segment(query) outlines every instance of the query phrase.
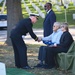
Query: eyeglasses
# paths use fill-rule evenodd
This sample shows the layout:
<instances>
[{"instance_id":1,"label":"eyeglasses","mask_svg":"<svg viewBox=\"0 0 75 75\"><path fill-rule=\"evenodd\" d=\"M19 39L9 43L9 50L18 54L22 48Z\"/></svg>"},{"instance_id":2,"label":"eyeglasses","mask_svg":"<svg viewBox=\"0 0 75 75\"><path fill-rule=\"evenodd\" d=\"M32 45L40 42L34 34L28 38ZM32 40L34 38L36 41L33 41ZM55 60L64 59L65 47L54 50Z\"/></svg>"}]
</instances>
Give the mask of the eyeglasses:
<instances>
[{"instance_id":1,"label":"eyeglasses","mask_svg":"<svg viewBox=\"0 0 75 75\"><path fill-rule=\"evenodd\" d=\"M46 4L44 7L48 7Z\"/></svg>"},{"instance_id":2,"label":"eyeglasses","mask_svg":"<svg viewBox=\"0 0 75 75\"><path fill-rule=\"evenodd\" d=\"M52 26L55 27L57 26Z\"/></svg>"},{"instance_id":3,"label":"eyeglasses","mask_svg":"<svg viewBox=\"0 0 75 75\"><path fill-rule=\"evenodd\" d=\"M43 6L46 7L48 6Z\"/></svg>"},{"instance_id":4,"label":"eyeglasses","mask_svg":"<svg viewBox=\"0 0 75 75\"><path fill-rule=\"evenodd\" d=\"M64 28L64 26L61 26L61 28Z\"/></svg>"}]
</instances>

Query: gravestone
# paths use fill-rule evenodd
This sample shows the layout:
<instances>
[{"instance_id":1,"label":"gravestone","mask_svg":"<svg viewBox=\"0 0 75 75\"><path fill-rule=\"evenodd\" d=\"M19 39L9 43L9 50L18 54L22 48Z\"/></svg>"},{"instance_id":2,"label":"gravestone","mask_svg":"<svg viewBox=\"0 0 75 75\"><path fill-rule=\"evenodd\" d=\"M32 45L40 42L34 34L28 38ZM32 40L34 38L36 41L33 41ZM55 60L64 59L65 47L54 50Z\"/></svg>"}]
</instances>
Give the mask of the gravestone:
<instances>
[{"instance_id":1,"label":"gravestone","mask_svg":"<svg viewBox=\"0 0 75 75\"><path fill-rule=\"evenodd\" d=\"M75 14L73 14L73 20L75 20Z\"/></svg>"},{"instance_id":2,"label":"gravestone","mask_svg":"<svg viewBox=\"0 0 75 75\"><path fill-rule=\"evenodd\" d=\"M55 4L55 9L56 7L57 11L61 11L61 10L60 6L56 5Z\"/></svg>"},{"instance_id":3,"label":"gravestone","mask_svg":"<svg viewBox=\"0 0 75 75\"><path fill-rule=\"evenodd\" d=\"M32 7L33 5L34 9L36 9L36 10L42 18L45 18L45 14L40 10L40 8L33 3L32 2ZM43 14L43 15L42 16L42 14Z\"/></svg>"},{"instance_id":4,"label":"gravestone","mask_svg":"<svg viewBox=\"0 0 75 75\"><path fill-rule=\"evenodd\" d=\"M25 7L27 12L28 12L29 15L31 12L29 8L26 4L24 0L21 1L24 3L24 7Z\"/></svg>"},{"instance_id":5,"label":"gravestone","mask_svg":"<svg viewBox=\"0 0 75 75\"><path fill-rule=\"evenodd\" d=\"M75 0L72 0L74 7L75 5Z\"/></svg>"},{"instance_id":6,"label":"gravestone","mask_svg":"<svg viewBox=\"0 0 75 75\"><path fill-rule=\"evenodd\" d=\"M1 14L3 14L5 8L6 2L6 0L4 0L3 5L1 10Z\"/></svg>"},{"instance_id":7,"label":"gravestone","mask_svg":"<svg viewBox=\"0 0 75 75\"><path fill-rule=\"evenodd\" d=\"M6 73L5 64L1 62L0 63L0 75L6 75Z\"/></svg>"}]
</instances>

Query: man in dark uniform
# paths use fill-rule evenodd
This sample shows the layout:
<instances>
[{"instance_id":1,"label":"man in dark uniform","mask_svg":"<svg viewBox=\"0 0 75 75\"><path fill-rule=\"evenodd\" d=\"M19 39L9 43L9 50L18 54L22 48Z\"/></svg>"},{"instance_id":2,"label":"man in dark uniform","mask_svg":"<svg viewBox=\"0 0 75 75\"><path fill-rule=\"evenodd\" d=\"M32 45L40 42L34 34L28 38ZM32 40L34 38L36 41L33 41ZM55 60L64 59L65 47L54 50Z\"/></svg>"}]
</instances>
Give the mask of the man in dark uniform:
<instances>
[{"instance_id":1,"label":"man in dark uniform","mask_svg":"<svg viewBox=\"0 0 75 75\"><path fill-rule=\"evenodd\" d=\"M28 32L30 35L34 40L39 42L40 37L39 39L34 33L32 29L33 23L36 23L37 19L39 15L37 14L30 14L30 17L22 20L12 29L10 36L13 47L14 51L15 62L15 66L18 68L29 69L32 67L28 66L27 59L27 48L25 42L23 40L22 35L25 35L25 37Z\"/></svg>"}]
</instances>

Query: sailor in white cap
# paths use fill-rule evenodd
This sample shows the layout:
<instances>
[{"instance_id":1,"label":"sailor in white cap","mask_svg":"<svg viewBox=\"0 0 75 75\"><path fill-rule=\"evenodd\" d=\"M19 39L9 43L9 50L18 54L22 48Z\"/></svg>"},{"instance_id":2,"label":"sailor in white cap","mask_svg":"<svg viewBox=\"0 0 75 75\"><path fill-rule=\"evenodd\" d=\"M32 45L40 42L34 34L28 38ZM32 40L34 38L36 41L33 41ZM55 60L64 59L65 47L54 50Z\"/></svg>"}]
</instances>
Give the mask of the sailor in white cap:
<instances>
[{"instance_id":1,"label":"sailor in white cap","mask_svg":"<svg viewBox=\"0 0 75 75\"><path fill-rule=\"evenodd\" d=\"M30 69L31 68L28 64L27 59L27 47L24 41L23 40L22 36L25 35L25 37L28 32L30 35L34 40L39 42L40 40L41 39L37 37L33 31L32 26L34 25L32 24L37 22L37 18L40 16L36 14L30 14L29 18L24 19L19 22L12 30L10 36L12 44L14 51L15 62L15 66L18 68L26 69Z\"/></svg>"},{"instance_id":2,"label":"sailor in white cap","mask_svg":"<svg viewBox=\"0 0 75 75\"><path fill-rule=\"evenodd\" d=\"M39 14L31 13L30 12L30 16L33 16L37 18L38 19L39 18Z\"/></svg>"}]
</instances>

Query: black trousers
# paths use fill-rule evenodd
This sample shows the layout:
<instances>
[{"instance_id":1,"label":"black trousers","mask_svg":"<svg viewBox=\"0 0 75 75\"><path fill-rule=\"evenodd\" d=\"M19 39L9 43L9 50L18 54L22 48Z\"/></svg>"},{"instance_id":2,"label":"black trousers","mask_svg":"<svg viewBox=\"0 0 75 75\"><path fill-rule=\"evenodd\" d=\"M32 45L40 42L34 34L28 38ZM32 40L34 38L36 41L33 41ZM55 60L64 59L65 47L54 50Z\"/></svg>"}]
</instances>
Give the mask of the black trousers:
<instances>
[{"instance_id":1,"label":"black trousers","mask_svg":"<svg viewBox=\"0 0 75 75\"><path fill-rule=\"evenodd\" d=\"M39 49L38 59L43 62L44 60L45 62L46 54L46 50L44 48L47 46L41 46Z\"/></svg>"},{"instance_id":2,"label":"black trousers","mask_svg":"<svg viewBox=\"0 0 75 75\"><path fill-rule=\"evenodd\" d=\"M14 52L15 64L15 66L20 68L28 65L27 62L27 48L24 42L22 37L21 36L13 37L11 35L11 41L13 46Z\"/></svg>"},{"instance_id":3,"label":"black trousers","mask_svg":"<svg viewBox=\"0 0 75 75\"><path fill-rule=\"evenodd\" d=\"M64 49L60 47L45 47L46 53L46 57L45 62L49 67L53 67L57 65L57 61L56 57L58 53L65 52L65 54L68 50L64 48Z\"/></svg>"}]
</instances>

